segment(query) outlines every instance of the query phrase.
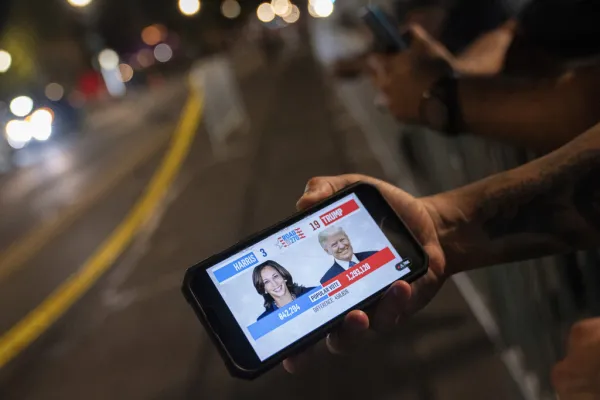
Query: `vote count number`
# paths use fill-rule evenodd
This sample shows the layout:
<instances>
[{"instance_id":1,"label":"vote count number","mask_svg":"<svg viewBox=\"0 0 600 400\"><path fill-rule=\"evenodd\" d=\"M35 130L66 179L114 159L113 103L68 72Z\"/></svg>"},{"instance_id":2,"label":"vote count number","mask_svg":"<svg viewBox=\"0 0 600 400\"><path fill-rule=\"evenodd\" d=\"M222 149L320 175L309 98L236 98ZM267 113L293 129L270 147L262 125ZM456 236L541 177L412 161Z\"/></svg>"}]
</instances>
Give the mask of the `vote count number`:
<instances>
[{"instance_id":1,"label":"vote count number","mask_svg":"<svg viewBox=\"0 0 600 400\"><path fill-rule=\"evenodd\" d=\"M359 277L363 274L370 270L370 265L368 264L364 264L358 268L350 271L350 273L346 274L347 277L349 281L353 280Z\"/></svg>"},{"instance_id":2,"label":"vote count number","mask_svg":"<svg viewBox=\"0 0 600 400\"><path fill-rule=\"evenodd\" d=\"M280 320L283 320L290 317L297 312L300 311L300 306L296 304L292 305L286 309L280 312L279 311L278 317L279 315Z\"/></svg>"}]
</instances>

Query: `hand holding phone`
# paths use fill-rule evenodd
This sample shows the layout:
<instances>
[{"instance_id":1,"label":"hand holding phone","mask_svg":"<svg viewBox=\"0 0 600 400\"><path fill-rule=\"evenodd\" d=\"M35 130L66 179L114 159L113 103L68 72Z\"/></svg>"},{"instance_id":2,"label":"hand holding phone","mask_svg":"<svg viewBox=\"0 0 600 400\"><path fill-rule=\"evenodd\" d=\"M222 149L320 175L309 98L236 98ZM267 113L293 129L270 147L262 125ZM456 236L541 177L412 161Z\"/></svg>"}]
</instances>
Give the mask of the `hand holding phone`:
<instances>
[{"instance_id":1,"label":"hand holding phone","mask_svg":"<svg viewBox=\"0 0 600 400\"><path fill-rule=\"evenodd\" d=\"M233 375L248 378L256 377L291 355L322 338L353 309L360 309L376 301L388 286L400 279L412 281L427 271L427 255L381 194L373 186L359 183L349 187L314 206L191 268L186 275L183 291L207 329Z\"/></svg>"},{"instance_id":2,"label":"hand holding phone","mask_svg":"<svg viewBox=\"0 0 600 400\"><path fill-rule=\"evenodd\" d=\"M422 308L434 297L445 281L447 275L444 256L438 237L438 219L434 217L438 205L431 199L417 199L395 186L377 179L357 174L347 175L313 178L307 187L307 191L298 202L298 209L305 209L313 206L334 193L359 181L366 182L376 187L426 250L428 257L428 270L424 276L411 282L402 280L394 282L376 304L369 308L368 315L361 311L354 310L347 314L344 319L331 333L327 338L327 346L331 352L337 354L352 353L356 347L364 346L367 330L378 332L388 332L398 328L407 319ZM313 364L313 352L305 352L293 356L283 361L285 369L293 373Z\"/></svg>"}]
</instances>

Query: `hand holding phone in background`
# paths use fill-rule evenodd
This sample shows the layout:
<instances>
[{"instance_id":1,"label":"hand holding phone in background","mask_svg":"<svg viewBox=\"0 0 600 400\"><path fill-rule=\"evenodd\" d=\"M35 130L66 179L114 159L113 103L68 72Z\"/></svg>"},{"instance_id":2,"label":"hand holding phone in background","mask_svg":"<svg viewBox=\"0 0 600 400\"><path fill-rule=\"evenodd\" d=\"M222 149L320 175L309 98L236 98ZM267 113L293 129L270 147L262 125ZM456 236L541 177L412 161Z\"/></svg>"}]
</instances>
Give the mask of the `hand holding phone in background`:
<instances>
[{"instance_id":1,"label":"hand holding phone in background","mask_svg":"<svg viewBox=\"0 0 600 400\"><path fill-rule=\"evenodd\" d=\"M419 25L411 25L408 31L412 38L410 47L405 51L393 54L372 52L368 58L367 64L374 86L379 89L385 105L396 118L407 123L420 123L420 114L419 110L424 92L431 88L434 83L453 70L452 66L454 61L453 56L441 45L436 41Z\"/></svg>"},{"instance_id":2,"label":"hand holding phone in background","mask_svg":"<svg viewBox=\"0 0 600 400\"><path fill-rule=\"evenodd\" d=\"M381 91L375 103L387 108L398 120L407 123L422 123L419 109L424 95L440 78L453 74L472 76L488 76L498 74L503 67L506 54L515 34L516 24L515 20L510 20L493 30L482 35L474 41L459 54L454 55L419 23L417 18L410 18L402 36L399 24L378 7L370 6L362 10L362 18L373 35L373 51L364 57L375 87Z\"/></svg>"}]
</instances>

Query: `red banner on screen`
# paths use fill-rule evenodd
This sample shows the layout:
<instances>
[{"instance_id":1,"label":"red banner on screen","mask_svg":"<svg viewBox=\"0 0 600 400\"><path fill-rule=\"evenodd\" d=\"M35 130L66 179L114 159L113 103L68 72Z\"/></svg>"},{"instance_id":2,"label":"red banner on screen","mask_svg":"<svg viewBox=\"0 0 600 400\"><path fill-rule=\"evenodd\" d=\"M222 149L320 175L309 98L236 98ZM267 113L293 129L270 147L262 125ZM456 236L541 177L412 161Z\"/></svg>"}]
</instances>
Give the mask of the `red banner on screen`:
<instances>
[{"instance_id":1,"label":"red banner on screen","mask_svg":"<svg viewBox=\"0 0 600 400\"><path fill-rule=\"evenodd\" d=\"M336 281L337 281L341 284L327 294L329 297L358 281L396 258L390 249L386 247L386 248L376 253L342 273L333 278L321 286L326 287Z\"/></svg>"},{"instance_id":2,"label":"red banner on screen","mask_svg":"<svg viewBox=\"0 0 600 400\"><path fill-rule=\"evenodd\" d=\"M331 210L324 214L319 217L325 226L326 226L334 222L355 211L358 210L359 207L355 200L351 200L345 203L344 203L336 208Z\"/></svg>"}]
</instances>

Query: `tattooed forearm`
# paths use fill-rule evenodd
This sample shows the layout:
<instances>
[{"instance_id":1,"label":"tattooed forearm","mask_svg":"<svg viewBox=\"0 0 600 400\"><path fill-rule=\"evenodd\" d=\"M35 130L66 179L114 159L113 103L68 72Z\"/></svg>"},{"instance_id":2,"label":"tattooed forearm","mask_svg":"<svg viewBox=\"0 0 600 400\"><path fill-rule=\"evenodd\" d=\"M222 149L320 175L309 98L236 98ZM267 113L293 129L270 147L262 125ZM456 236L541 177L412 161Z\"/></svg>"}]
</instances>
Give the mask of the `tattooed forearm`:
<instances>
[{"instance_id":1,"label":"tattooed forearm","mask_svg":"<svg viewBox=\"0 0 600 400\"><path fill-rule=\"evenodd\" d=\"M577 155L561 165L550 165L536 177L490 193L487 198L482 200L477 213L490 240L512 235L527 233L553 235L560 237L566 242L577 240L570 231L569 226L581 226L585 232L586 228L600 231L600 151L593 149Z\"/></svg>"},{"instance_id":2,"label":"tattooed forearm","mask_svg":"<svg viewBox=\"0 0 600 400\"><path fill-rule=\"evenodd\" d=\"M440 239L449 259L459 265L459 270L492 264L556 254L600 245L600 124L568 145L547 156L514 170L503 173L450 193L439 196L438 202L451 202L455 206L446 208L457 210L449 216L443 216L445 226Z\"/></svg>"}]
</instances>

